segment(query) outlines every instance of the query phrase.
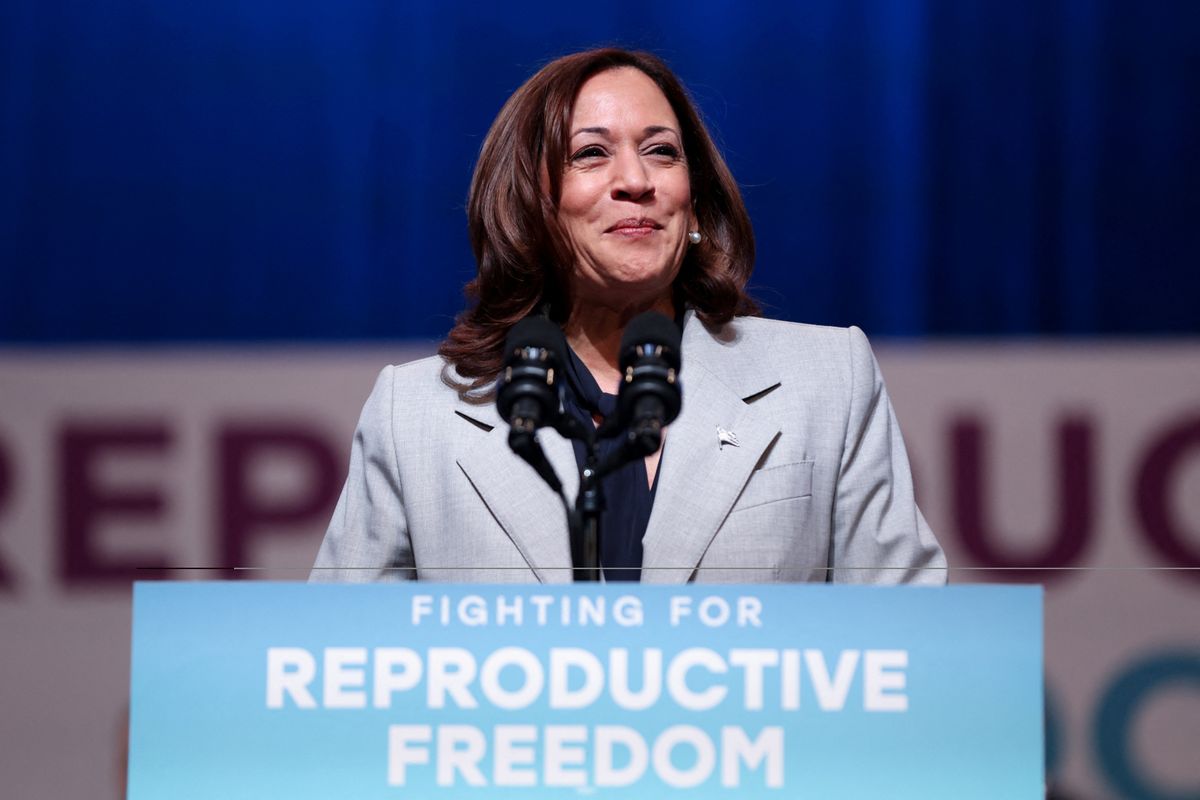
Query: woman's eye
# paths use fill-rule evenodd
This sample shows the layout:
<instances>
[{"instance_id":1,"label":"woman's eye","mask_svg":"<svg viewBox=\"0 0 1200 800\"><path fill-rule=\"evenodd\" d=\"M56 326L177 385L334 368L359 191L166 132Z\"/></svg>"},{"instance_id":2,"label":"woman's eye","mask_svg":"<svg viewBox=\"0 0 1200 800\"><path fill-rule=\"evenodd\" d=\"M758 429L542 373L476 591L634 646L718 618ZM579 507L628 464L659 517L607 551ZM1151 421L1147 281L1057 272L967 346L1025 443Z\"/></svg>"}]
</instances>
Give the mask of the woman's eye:
<instances>
[{"instance_id":1,"label":"woman's eye","mask_svg":"<svg viewBox=\"0 0 1200 800\"><path fill-rule=\"evenodd\" d=\"M651 155L663 156L676 160L679 156L679 150L673 145L665 143L661 143L652 146L649 151Z\"/></svg>"},{"instance_id":2,"label":"woman's eye","mask_svg":"<svg viewBox=\"0 0 1200 800\"><path fill-rule=\"evenodd\" d=\"M601 157L605 154L602 148L593 145L585 147L573 154L570 160L573 161L590 158Z\"/></svg>"}]
</instances>

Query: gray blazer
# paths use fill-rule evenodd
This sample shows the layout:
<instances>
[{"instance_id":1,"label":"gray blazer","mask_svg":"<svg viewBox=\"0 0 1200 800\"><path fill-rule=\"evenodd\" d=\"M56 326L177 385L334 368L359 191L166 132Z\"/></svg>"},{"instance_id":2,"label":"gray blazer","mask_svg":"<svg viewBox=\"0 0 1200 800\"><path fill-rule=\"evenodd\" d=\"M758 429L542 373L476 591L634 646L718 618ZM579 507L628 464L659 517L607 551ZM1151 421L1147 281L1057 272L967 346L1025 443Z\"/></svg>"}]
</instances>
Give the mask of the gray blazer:
<instances>
[{"instance_id":1,"label":"gray blazer","mask_svg":"<svg viewBox=\"0 0 1200 800\"><path fill-rule=\"evenodd\" d=\"M946 582L945 557L915 503L905 447L878 367L863 332L744 317L712 331L689 314L682 345L683 410L666 435L655 502L644 537L643 583L818 581L940 584ZM417 577L422 580L492 582L571 581L567 524L562 501L507 446L507 429L493 403L473 406L442 382L440 356L384 368L365 406L353 441L349 475L312 571L312 580L368 581ZM572 500L579 484L572 444L548 429L537 434ZM718 426L737 435L737 445L719 442Z\"/></svg>"}]
</instances>

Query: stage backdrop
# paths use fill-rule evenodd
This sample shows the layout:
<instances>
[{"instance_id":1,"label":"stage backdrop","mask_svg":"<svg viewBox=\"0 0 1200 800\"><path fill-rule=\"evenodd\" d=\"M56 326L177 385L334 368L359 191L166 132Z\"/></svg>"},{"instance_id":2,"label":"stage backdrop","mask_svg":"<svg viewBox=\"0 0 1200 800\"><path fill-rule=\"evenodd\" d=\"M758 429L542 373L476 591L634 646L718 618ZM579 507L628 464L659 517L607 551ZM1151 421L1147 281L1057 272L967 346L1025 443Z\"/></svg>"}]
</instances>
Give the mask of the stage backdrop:
<instances>
[{"instance_id":1,"label":"stage backdrop","mask_svg":"<svg viewBox=\"0 0 1200 800\"><path fill-rule=\"evenodd\" d=\"M0 772L12 797L116 797L123 770L131 579L305 579L344 476L354 421L381 365L428 352L428 347L110 351L80 354L10 351L0 354L0 624L5 641L0 667L6 709L0 720ZM952 582L1034 581L1046 586L1047 756L1051 775L1070 797L1168 800L1200 793L1196 720L1200 718L1200 423L1200 343L1172 345L890 345L877 348L916 471L920 504L950 556Z\"/></svg>"},{"instance_id":2,"label":"stage backdrop","mask_svg":"<svg viewBox=\"0 0 1200 800\"><path fill-rule=\"evenodd\" d=\"M474 269L465 236L465 195L479 144L506 97L534 70L554 56L610 41L654 49L679 70L715 131L755 219L760 254L754 284L773 317L862 326L874 335L911 334L1200 332L1195 300L1200 294L1200 2L1107 0L936 2L929 0L812 0L735 4L714 0L606 4L365 0L279 4L238 0L81 3L64 0L7 0L0 22L0 341L125 341L441 337L460 306L459 288Z\"/></svg>"},{"instance_id":3,"label":"stage backdrop","mask_svg":"<svg viewBox=\"0 0 1200 800\"><path fill-rule=\"evenodd\" d=\"M209 578L210 571L161 568L247 565L246 577L303 577L343 475L354 418L380 366L432 350L431 344L388 346L385 340L434 341L448 330L473 265L465 238L464 200L473 162L490 121L515 86L550 57L605 42L655 49L688 83L742 186L760 249L752 288L772 317L864 327L875 340L906 335L913 344L879 347L918 475L922 505L963 581L1013 579L1046 581L1050 772L1077 798L1173 798L1199 795L1200 621L1200 554L1200 224L1200 2L1093 0L978 2L815 0L734 5L716 0L646 4L343 2L70 3L64 0L9 0L0 12L0 679L0 775L12 797L117 797L123 757L130 579L137 577ZM1009 336L1019 343L918 344L924 334ZM1135 345L1079 337L1038 345L1024 336L1141 336Z\"/></svg>"}]
</instances>

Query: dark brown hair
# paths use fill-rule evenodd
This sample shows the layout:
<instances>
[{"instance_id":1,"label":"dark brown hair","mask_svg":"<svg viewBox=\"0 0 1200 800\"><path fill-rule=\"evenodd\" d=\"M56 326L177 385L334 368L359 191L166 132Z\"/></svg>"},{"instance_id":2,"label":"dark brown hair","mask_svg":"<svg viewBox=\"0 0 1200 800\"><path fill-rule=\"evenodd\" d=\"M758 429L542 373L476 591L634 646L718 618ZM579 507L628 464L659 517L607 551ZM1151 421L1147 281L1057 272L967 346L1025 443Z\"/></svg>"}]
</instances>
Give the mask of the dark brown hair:
<instances>
[{"instance_id":1,"label":"dark brown hair","mask_svg":"<svg viewBox=\"0 0 1200 800\"><path fill-rule=\"evenodd\" d=\"M477 276L464 287L469 303L438 351L470 383L460 384L444 371L445 380L461 392L485 388L502 369L504 337L515 323L547 304L552 318L562 323L571 306L567 288L574 255L556 219L574 101L582 85L592 76L613 68L630 67L640 70L659 86L679 120L701 242L688 248L675 285L676 300L694 308L704 324L720 325L737 315L757 314L759 308L744 291L755 261L752 227L736 183L679 80L661 59L649 53L606 48L564 56L549 63L526 81L505 103L483 142L468 196L469 236L478 267ZM545 164L550 192L543 192L541 175Z\"/></svg>"}]
</instances>

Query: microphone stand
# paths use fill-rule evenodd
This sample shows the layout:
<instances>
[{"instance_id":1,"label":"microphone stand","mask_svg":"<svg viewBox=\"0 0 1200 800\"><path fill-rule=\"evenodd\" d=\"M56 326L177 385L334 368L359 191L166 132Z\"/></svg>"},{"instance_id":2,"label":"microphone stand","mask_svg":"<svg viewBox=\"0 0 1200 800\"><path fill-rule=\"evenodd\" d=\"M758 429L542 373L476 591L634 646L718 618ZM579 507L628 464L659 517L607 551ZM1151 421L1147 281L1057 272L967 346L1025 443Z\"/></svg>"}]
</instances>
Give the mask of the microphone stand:
<instances>
[{"instance_id":1,"label":"microphone stand","mask_svg":"<svg viewBox=\"0 0 1200 800\"><path fill-rule=\"evenodd\" d=\"M605 506L601 483L602 477L623 464L637 453L630 451L628 441L601 463L597 451L597 440L615 435L618 431L605 429L599 436L595 427L583 423L567 415L560 415L551 426L564 438L582 441L585 446L585 463L580 472L579 490L573 509L559 479L536 438L536 421L522 415L513 417L508 442L513 452L526 461L562 500L568 521L573 578L577 582L597 582L601 581L600 550L601 532L600 518Z\"/></svg>"},{"instance_id":2,"label":"microphone stand","mask_svg":"<svg viewBox=\"0 0 1200 800\"><path fill-rule=\"evenodd\" d=\"M589 429L572 418L557 429L567 438L578 438L584 442L586 450L585 464L580 474L580 482L574 512L568 511L572 557L575 582L599 582L602 575L600 560L601 529L600 518L606 505L600 479L636 458L645 456L658 450L661 443L661 426L654 420L644 420L625 433L625 441L603 461L599 460L596 446L598 438L607 438L620 432L600 430L607 436L601 437L594 428Z\"/></svg>"},{"instance_id":3,"label":"microphone stand","mask_svg":"<svg viewBox=\"0 0 1200 800\"><path fill-rule=\"evenodd\" d=\"M573 577L576 582L599 582L601 578L600 557L600 518L605 506L600 480L605 472L601 472L596 446L598 437L595 427L585 425L567 415L562 415L554 427L565 438L582 441L585 446L585 463L580 472L579 488L574 508L567 507L571 553L574 570ZM568 505L566 496L562 493L564 505Z\"/></svg>"},{"instance_id":4,"label":"microphone stand","mask_svg":"<svg viewBox=\"0 0 1200 800\"><path fill-rule=\"evenodd\" d=\"M600 518L605 506L597 465L597 458L593 444L589 444L586 463L580 474L580 484L576 504L575 518L576 530L572 532L572 559L576 566L575 578L576 582L599 582L601 578L600 557L599 558L601 534Z\"/></svg>"}]
</instances>

